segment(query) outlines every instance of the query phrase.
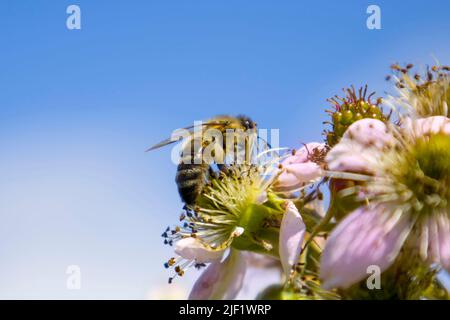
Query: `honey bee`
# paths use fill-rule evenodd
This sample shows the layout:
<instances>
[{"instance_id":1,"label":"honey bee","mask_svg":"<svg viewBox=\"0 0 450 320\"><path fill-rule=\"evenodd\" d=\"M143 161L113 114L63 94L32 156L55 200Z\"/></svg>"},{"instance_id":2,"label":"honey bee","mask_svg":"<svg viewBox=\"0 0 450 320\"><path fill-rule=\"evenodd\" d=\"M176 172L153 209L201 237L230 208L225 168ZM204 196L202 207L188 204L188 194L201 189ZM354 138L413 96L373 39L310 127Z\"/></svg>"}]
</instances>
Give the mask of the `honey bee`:
<instances>
[{"instance_id":1,"label":"honey bee","mask_svg":"<svg viewBox=\"0 0 450 320\"><path fill-rule=\"evenodd\" d=\"M188 136L183 137L184 142L181 149L182 155L179 162L175 179L181 199L185 204L185 208L192 209L195 204L198 197L207 183L209 178L214 172L212 167L213 163L208 162L203 159L202 154L204 149L219 142L213 139L204 139L203 134L196 134L196 130L199 130L198 126L194 125L182 129L188 132ZM224 133L231 131L240 130L244 132L252 129L256 133L257 124L248 117L243 115L239 115L235 117L226 115L222 116L217 116L207 121L201 123L201 129L215 129L222 133L223 138L221 147L224 148L228 136ZM150 151L180 141L172 137L164 140L148 149ZM217 167L221 170L226 170L227 165L223 163L216 163Z\"/></svg>"}]
</instances>

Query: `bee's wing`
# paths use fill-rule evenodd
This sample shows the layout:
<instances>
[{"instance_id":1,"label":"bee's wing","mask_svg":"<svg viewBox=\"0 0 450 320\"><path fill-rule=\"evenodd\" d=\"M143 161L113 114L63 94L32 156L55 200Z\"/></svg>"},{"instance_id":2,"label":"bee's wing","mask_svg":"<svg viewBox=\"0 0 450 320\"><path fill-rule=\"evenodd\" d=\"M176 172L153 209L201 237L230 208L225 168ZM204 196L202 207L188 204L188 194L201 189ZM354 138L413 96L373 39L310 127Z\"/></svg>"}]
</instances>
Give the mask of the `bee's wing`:
<instances>
[{"instance_id":1,"label":"bee's wing","mask_svg":"<svg viewBox=\"0 0 450 320\"><path fill-rule=\"evenodd\" d=\"M168 138L154 145L146 150L144 151L147 152L148 152L162 147L176 142L179 140L173 140L172 138Z\"/></svg>"},{"instance_id":2,"label":"bee's wing","mask_svg":"<svg viewBox=\"0 0 450 320\"><path fill-rule=\"evenodd\" d=\"M145 152L148 152L162 147L179 141L182 139L174 139L171 137L162 141L147 149ZM223 125L225 121L215 120L210 120L212 121L203 122L201 125L202 127L209 126L216 126ZM190 133L193 134L194 128L198 127L198 125L196 126L192 125L194 126L189 126L182 129L187 130L189 130Z\"/></svg>"}]
</instances>

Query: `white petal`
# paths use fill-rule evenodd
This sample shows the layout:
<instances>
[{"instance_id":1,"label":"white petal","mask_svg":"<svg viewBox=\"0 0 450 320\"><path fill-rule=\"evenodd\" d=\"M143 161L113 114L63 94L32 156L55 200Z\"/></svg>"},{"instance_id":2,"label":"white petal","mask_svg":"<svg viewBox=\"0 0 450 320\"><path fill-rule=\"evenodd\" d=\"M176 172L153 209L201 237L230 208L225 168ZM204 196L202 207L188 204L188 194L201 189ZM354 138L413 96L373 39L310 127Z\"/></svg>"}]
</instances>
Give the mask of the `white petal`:
<instances>
[{"instance_id":1,"label":"white petal","mask_svg":"<svg viewBox=\"0 0 450 320\"><path fill-rule=\"evenodd\" d=\"M285 274L289 276L293 266L298 262L299 257L303 243L306 227L296 207L292 202L288 202L287 208L282 220L280 228L279 249L280 258Z\"/></svg>"},{"instance_id":2,"label":"white petal","mask_svg":"<svg viewBox=\"0 0 450 320\"><path fill-rule=\"evenodd\" d=\"M234 299L242 287L247 267L247 263L245 258L241 252L236 250L231 250L229 256L223 261L216 261L210 264L198 279L195 284L189 296L189 300L205 300Z\"/></svg>"},{"instance_id":3,"label":"white petal","mask_svg":"<svg viewBox=\"0 0 450 320\"><path fill-rule=\"evenodd\" d=\"M176 242L174 251L180 256L188 260L193 260L198 263L205 263L220 260L224 254L224 250L217 251L213 250L206 247L197 239L192 237L188 237L180 240Z\"/></svg>"}]
</instances>

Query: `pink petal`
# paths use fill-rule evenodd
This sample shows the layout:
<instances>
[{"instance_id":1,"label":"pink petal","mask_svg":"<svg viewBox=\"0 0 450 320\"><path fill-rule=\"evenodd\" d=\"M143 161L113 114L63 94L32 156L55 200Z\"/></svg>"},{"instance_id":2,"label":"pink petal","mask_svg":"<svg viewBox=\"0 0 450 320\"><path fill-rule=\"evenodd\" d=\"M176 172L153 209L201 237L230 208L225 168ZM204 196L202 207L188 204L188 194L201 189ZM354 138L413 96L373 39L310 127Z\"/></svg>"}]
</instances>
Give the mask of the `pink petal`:
<instances>
[{"instance_id":1,"label":"pink petal","mask_svg":"<svg viewBox=\"0 0 450 320\"><path fill-rule=\"evenodd\" d=\"M446 214L441 214L436 218L436 222L438 229L438 236L437 243L431 243L432 246L437 246L440 254L440 261L437 262L450 273L450 220Z\"/></svg>"},{"instance_id":2,"label":"pink petal","mask_svg":"<svg viewBox=\"0 0 450 320\"><path fill-rule=\"evenodd\" d=\"M235 250L231 250L229 256L222 262L218 261L212 262L201 275L196 282L189 296L189 300L205 300L232 299L236 297L242 287L246 271L247 265L246 260L240 251Z\"/></svg>"},{"instance_id":3,"label":"pink petal","mask_svg":"<svg viewBox=\"0 0 450 320\"><path fill-rule=\"evenodd\" d=\"M373 164L380 155L379 150L385 146L393 144L394 140L393 136L389 133L385 124L379 120L371 119L362 119L352 124L346 131L340 142L329 151L325 159L328 164L329 169L333 171L344 171L362 173L373 173Z\"/></svg>"},{"instance_id":4,"label":"pink petal","mask_svg":"<svg viewBox=\"0 0 450 320\"><path fill-rule=\"evenodd\" d=\"M442 116L430 116L432 117L423 118L413 121L411 124L407 126L408 129L412 129L414 134L417 136L420 136L432 133L437 133L442 132L446 134L450 134L450 119L446 117Z\"/></svg>"},{"instance_id":5,"label":"pink petal","mask_svg":"<svg viewBox=\"0 0 450 320\"><path fill-rule=\"evenodd\" d=\"M299 181L308 182L316 179L320 177L322 173L320 166L315 163L311 162L306 162L308 163L298 164L293 164L287 167L286 170L290 173L294 174L299 180Z\"/></svg>"},{"instance_id":6,"label":"pink petal","mask_svg":"<svg viewBox=\"0 0 450 320\"><path fill-rule=\"evenodd\" d=\"M176 242L175 247L175 253L184 258L188 260L192 260L198 263L206 263L214 261L221 259L224 253L224 250L218 251L211 250L206 247L197 239L192 237L188 237L180 240Z\"/></svg>"},{"instance_id":7,"label":"pink petal","mask_svg":"<svg viewBox=\"0 0 450 320\"><path fill-rule=\"evenodd\" d=\"M296 163L303 163L308 162L309 154L313 152L316 148L317 149L321 150L325 148L325 143L312 142L305 145L301 148L296 151L294 155L289 157L282 162L283 165L286 165Z\"/></svg>"},{"instance_id":8,"label":"pink petal","mask_svg":"<svg viewBox=\"0 0 450 320\"><path fill-rule=\"evenodd\" d=\"M367 272L367 268L372 265L377 265L383 271L387 269L395 259L409 232L411 230L412 224L405 215L399 217L390 212L380 205L373 208L359 208L342 220L339 224L332 232L328 240L322 255L320 272L324 287L328 289L339 287L340 288L346 288L368 276Z\"/></svg>"},{"instance_id":9,"label":"pink petal","mask_svg":"<svg viewBox=\"0 0 450 320\"><path fill-rule=\"evenodd\" d=\"M263 254L254 253L249 251L245 251L241 253L243 253L247 262L248 266L248 267L255 268L262 268L260 269L279 267L280 263L280 261L274 257Z\"/></svg>"},{"instance_id":10,"label":"pink petal","mask_svg":"<svg viewBox=\"0 0 450 320\"><path fill-rule=\"evenodd\" d=\"M368 164L363 164L367 162L365 162L363 148L360 144L352 140L346 139L341 139L341 141L328 152L325 160L328 165L328 168L333 171L351 171L355 164L357 164L356 167L360 168L362 163L362 167L369 167ZM341 160L345 158L345 161Z\"/></svg>"},{"instance_id":11,"label":"pink petal","mask_svg":"<svg viewBox=\"0 0 450 320\"><path fill-rule=\"evenodd\" d=\"M370 162L365 158L363 152L359 153L355 152L356 153L350 153L340 156L337 161L333 161L329 163L329 169L333 171L344 171L360 173L371 173L371 169Z\"/></svg>"},{"instance_id":12,"label":"pink petal","mask_svg":"<svg viewBox=\"0 0 450 320\"><path fill-rule=\"evenodd\" d=\"M428 248L428 260L433 263L434 262L440 263L441 260L440 255L440 249L439 234L437 217L430 217L428 220L428 229L429 234L428 241L429 239Z\"/></svg>"},{"instance_id":13,"label":"pink petal","mask_svg":"<svg viewBox=\"0 0 450 320\"><path fill-rule=\"evenodd\" d=\"M323 173L321 167L317 164L309 160L310 154L315 152L317 149L321 150L325 148L325 144L313 142L304 146L293 155L289 157L282 162L282 171L274 186L279 191L287 191L299 188L306 184L311 183L322 176Z\"/></svg>"},{"instance_id":14,"label":"pink petal","mask_svg":"<svg viewBox=\"0 0 450 320\"><path fill-rule=\"evenodd\" d=\"M278 178L274 186L278 190L282 188L291 189L293 189L301 186L298 179L293 173L283 172Z\"/></svg>"},{"instance_id":15,"label":"pink petal","mask_svg":"<svg viewBox=\"0 0 450 320\"><path fill-rule=\"evenodd\" d=\"M310 162L299 164L292 164L284 168L287 174L293 174L297 179L299 184L300 183L306 183L316 179L320 177L322 172L321 168L315 163Z\"/></svg>"},{"instance_id":16,"label":"pink petal","mask_svg":"<svg viewBox=\"0 0 450 320\"><path fill-rule=\"evenodd\" d=\"M298 262L299 257L303 243L306 227L296 207L292 202L288 202L285 213L282 220L280 228L279 247L280 260L284 271L287 276L289 276L293 266Z\"/></svg>"},{"instance_id":17,"label":"pink petal","mask_svg":"<svg viewBox=\"0 0 450 320\"><path fill-rule=\"evenodd\" d=\"M380 149L392 141L392 136L388 131L386 125L382 121L374 119L367 118L355 122L347 129L343 136L343 139L348 139L353 140L363 146L367 146L374 147Z\"/></svg>"},{"instance_id":18,"label":"pink petal","mask_svg":"<svg viewBox=\"0 0 450 320\"><path fill-rule=\"evenodd\" d=\"M274 186L278 189L294 189L302 186L305 184L312 183L323 175L322 169L316 163L310 162L304 163L295 163L287 165L282 169L283 171L278 178Z\"/></svg>"}]
</instances>

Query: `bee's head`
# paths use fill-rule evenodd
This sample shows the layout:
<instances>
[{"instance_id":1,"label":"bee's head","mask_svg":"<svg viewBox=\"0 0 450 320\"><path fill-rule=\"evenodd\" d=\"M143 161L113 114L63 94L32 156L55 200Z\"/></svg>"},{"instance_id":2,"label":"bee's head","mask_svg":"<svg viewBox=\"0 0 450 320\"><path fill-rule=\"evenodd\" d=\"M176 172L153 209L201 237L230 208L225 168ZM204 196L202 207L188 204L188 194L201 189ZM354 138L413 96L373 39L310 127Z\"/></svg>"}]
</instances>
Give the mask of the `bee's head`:
<instances>
[{"instance_id":1,"label":"bee's head","mask_svg":"<svg viewBox=\"0 0 450 320\"><path fill-rule=\"evenodd\" d=\"M251 129L255 129L257 125L256 124L254 121L252 121L249 117L242 115L237 116L237 117L240 121L243 127L247 130Z\"/></svg>"}]
</instances>

